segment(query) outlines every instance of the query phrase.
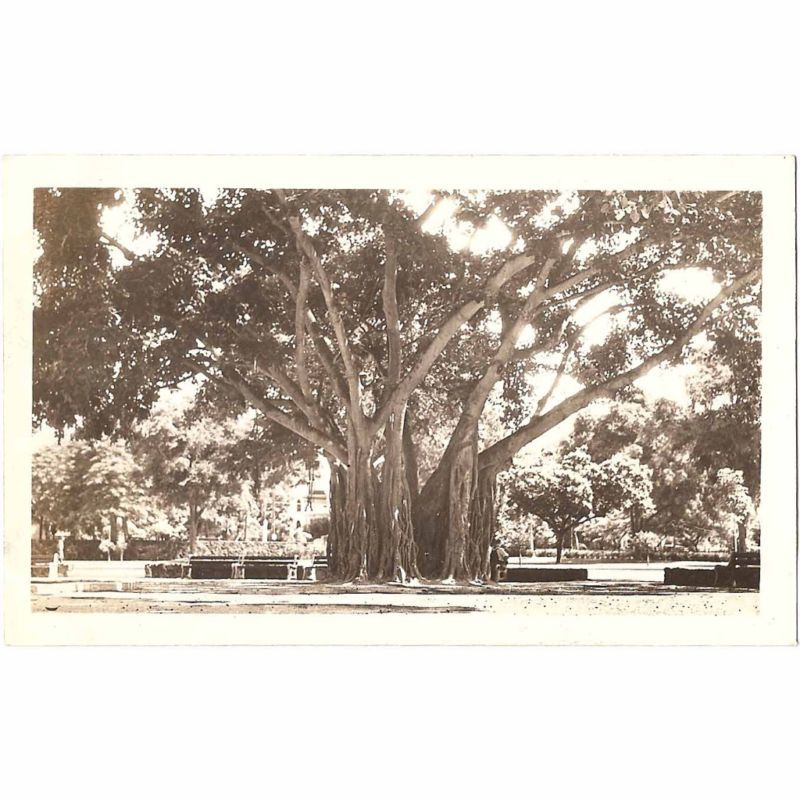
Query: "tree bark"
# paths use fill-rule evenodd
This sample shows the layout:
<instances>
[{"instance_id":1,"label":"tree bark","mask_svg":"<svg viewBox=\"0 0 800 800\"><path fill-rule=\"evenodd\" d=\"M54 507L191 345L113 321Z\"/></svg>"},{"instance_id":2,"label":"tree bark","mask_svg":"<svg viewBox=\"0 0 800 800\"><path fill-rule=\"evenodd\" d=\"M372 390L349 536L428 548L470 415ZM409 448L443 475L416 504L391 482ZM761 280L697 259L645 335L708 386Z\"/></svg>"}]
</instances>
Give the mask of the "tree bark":
<instances>
[{"instance_id":1,"label":"tree bark","mask_svg":"<svg viewBox=\"0 0 800 800\"><path fill-rule=\"evenodd\" d=\"M403 452L403 413L392 416L386 430L384 456L379 475L373 461L373 448L352 443L352 466L335 463L331 466L330 493L330 526L327 545L328 566L331 578L340 581L374 582L407 581L418 578L421 574L417 564L417 548L412 521L412 499Z\"/></svg>"},{"instance_id":2,"label":"tree bark","mask_svg":"<svg viewBox=\"0 0 800 800\"><path fill-rule=\"evenodd\" d=\"M402 437L403 447L403 458L407 481L412 501L416 501L419 496L419 467L411 429L411 416L410 411L407 406L404 416Z\"/></svg>"},{"instance_id":3,"label":"tree bark","mask_svg":"<svg viewBox=\"0 0 800 800\"><path fill-rule=\"evenodd\" d=\"M333 579L342 579L344 574L347 529L346 520L346 493L347 471L346 467L333 461L330 466L329 498L330 514L329 528L326 551L329 573Z\"/></svg>"},{"instance_id":4,"label":"tree bark","mask_svg":"<svg viewBox=\"0 0 800 800\"><path fill-rule=\"evenodd\" d=\"M454 581L485 581L491 578L489 559L492 539L496 524L496 469L479 470L477 458L477 429L474 436L440 466L421 491L414 513L416 539L419 549L420 572L427 578Z\"/></svg>"},{"instance_id":5,"label":"tree bark","mask_svg":"<svg viewBox=\"0 0 800 800\"><path fill-rule=\"evenodd\" d=\"M563 549L568 549L571 543L572 532L568 527L558 532L556 546L556 564L560 564L562 560Z\"/></svg>"},{"instance_id":6,"label":"tree bark","mask_svg":"<svg viewBox=\"0 0 800 800\"><path fill-rule=\"evenodd\" d=\"M380 546L377 565L371 570L378 581L389 580L404 582L420 577L417 562L417 547L414 537L412 519L412 504L413 494L409 479L409 471L415 471L416 465L412 468L406 462L405 455L409 446L404 437L405 410L391 414L384 436L386 440L381 482L379 530Z\"/></svg>"},{"instance_id":7,"label":"tree bark","mask_svg":"<svg viewBox=\"0 0 800 800\"><path fill-rule=\"evenodd\" d=\"M492 542L495 533L497 517L497 476L494 470L477 470L476 491L473 500L472 515L470 527L470 569L473 579L483 581L491 579L491 568L490 561Z\"/></svg>"},{"instance_id":8,"label":"tree bark","mask_svg":"<svg viewBox=\"0 0 800 800\"><path fill-rule=\"evenodd\" d=\"M421 573L425 578L436 579L441 575L444 560L445 546L445 532L448 525L448 498L447 473L440 465L439 469L432 475L421 490L413 508L414 531L418 550L418 563Z\"/></svg>"},{"instance_id":9,"label":"tree bark","mask_svg":"<svg viewBox=\"0 0 800 800\"><path fill-rule=\"evenodd\" d=\"M477 442L471 441L461 446L455 453L449 466L448 503L448 522L446 532L446 544L441 576L446 581L466 581L471 578L469 544L471 511L477 476Z\"/></svg>"},{"instance_id":10,"label":"tree bark","mask_svg":"<svg viewBox=\"0 0 800 800\"><path fill-rule=\"evenodd\" d=\"M335 464L331 470L331 526L328 543L328 558L331 577L336 580L347 581L365 581L370 577L371 567L375 566L379 548L379 533L377 521L375 474L371 447L364 448L357 442L355 435L350 435L348 446L350 461L348 465Z\"/></svg>"}]
</instances>

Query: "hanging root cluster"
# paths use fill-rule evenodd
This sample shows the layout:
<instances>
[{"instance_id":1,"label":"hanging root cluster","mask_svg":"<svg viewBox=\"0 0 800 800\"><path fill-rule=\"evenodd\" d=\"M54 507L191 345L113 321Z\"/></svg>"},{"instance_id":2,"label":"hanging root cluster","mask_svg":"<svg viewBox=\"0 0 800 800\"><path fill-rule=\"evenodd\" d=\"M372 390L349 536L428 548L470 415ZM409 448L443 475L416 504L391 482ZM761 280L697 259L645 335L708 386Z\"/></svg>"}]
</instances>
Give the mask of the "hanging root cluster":
<instances>
[{"instance_id":1,"label":"hanging root cluster","mask_svg":"<svg viewBox=\"0 0 800 800\"><path fill-rule=\"evenodd\" d=\"M398 428L395 435L388 435L381 474L373 464L372 452L356 451L352 466L335 465L331 473L331 523L328 541L328 560L332 579L347 582L406 582L418 578L417 547L413 535L411 494L402 457L402 431Z\"/></svg>"}]
</instances>

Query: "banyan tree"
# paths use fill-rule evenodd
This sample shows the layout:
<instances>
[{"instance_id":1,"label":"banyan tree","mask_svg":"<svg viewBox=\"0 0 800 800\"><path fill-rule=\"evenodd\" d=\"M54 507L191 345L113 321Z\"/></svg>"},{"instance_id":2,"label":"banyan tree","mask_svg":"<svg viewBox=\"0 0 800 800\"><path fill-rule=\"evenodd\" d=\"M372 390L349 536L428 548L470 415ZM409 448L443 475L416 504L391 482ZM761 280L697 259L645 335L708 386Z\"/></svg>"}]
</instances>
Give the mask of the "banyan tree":
<instances>
[{"instance_id":1,"label":"banyan tree","mask_svg":"<svg viewBox=\"0 0 800 800\"><path fill-rule=\"evenodd\" d=\"M519 451L596 399L614 396L653 368L682 359L693 337L759 304L761 195L743 192L521 191L252 190L163 189L38 189L34 221L40 247L34 273L34 416L58 429L78 426L86 436L121 433L146 416L162 389L195 380L211 398L256 410L263 424L288 431L320 452L331 464L329 559L335 579L377 582L418 579L459 581L488 580L497 478ZM665 276L706 272L714 292L699 299L680 294Z\"/></svg>"}]
</instances>

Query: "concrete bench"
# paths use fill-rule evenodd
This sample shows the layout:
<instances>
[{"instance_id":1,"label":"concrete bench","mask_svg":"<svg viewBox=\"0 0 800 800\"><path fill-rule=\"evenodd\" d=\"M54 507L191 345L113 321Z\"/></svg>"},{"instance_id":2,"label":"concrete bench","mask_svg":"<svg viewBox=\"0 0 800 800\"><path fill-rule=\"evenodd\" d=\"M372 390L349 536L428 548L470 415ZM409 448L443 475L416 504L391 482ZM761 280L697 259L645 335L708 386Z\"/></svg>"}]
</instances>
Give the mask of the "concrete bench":
<instances>
[{"instance_id":1,"label":"concrete bench","mask_svg":"<svg viewBox=\"0 0 800 800\"><path fill-rule=\"evenodd\" d=\"M183 562L158 562L156 563L147 563L145 566L145 576L152 578L188 578L190 574L190 564Z\"/></svg>"}]
</instances>

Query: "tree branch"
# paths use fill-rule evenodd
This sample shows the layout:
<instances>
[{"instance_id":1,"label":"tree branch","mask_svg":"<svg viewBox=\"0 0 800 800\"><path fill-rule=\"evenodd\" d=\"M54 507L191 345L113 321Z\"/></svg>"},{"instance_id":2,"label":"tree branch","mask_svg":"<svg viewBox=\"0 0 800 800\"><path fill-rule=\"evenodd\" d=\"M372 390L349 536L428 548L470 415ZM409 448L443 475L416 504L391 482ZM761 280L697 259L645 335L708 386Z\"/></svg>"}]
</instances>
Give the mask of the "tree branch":
<instances>
[{"instance_id":1,"label":"tree branch","mask_svg":"<svg viewBox=\"0 0 800 800\"><path fill-rule=\"evenodd\" d=\"M122 244L115 238L104 232L101 232L101 239L105 240L105 243L114 247L120 251L129 261L134 262L138 260L138 258L134 252Z\"/></svg>"},{"instance_id":2,"label":"tree branch","mask_svg":"<svg viewBox=\"0 0 800 800\"><path fill-rule=\"evenodd\" d=\"M300 277L295 306L295 367L299 386L306 401L311 400L311 392L306 365L305 339L306 323L306 306L309 287L309 279L308 268L301 259L300 268Z\"/></svg>"},{"instance_id":3,"label":"tree branch","mask_svg":"<svg viewBox=\"0 0 800 800\"><path fill-rule=\"evenodd\" d=\"M482 452L479 457L479 468L484 469L499 469L501 465L509 461L516 452L594 400L606 396L631 383L659 364L679 355L684 346L695 336L718 307L734 294L760 277L761 271L759 267L739 277L721 291L704 306L692 323L670 344L638 365L598 385L586 387L563 401L541 416L535 416L524 426L514 433L500 440Z\"/></svg>"},{"instance_id":4,"label":"tree branch","mask_svg":"<svg viewBox=\"0 0 800 800\"><path fill-rule=\"evenodd\" d=\"M538 417L549 401L560 383L565 373L568 362L575 348L583 333L596 321L606 315L615 313L620 310L628 306L628 304L615 304L615 305L599 313L581 326L568 336L567 341L567 345L558 368L549 388L545 394L540 398L533 415L534 417Z\"/></svg>"},{"instance_id":5,"label":"tree branch","mask_svg":"<svg viewBox=\"0 0 800 800\"><path fill-rule=\"evenodd\" d=\"M425 210L416 221L418 228L422 229L429 220L435 211L439 206L443 199L439 192L432 192L433 198Z\"/></svg>"},{"instance_id":6,"label":"tree branch","mask_svg":"<svg viewBox=\"0 0 800 800\"><path fill-rule=\"evenodd\" d=\"M389 235L384 231L386 257L384 271L384 280L382 292L382 302L387 331L388 369L386 389L391 392L400 380L401 372L402 344L401 339L400 321L397 297L397 280L398 264L394 243Z\"/></svg>"},{"instance_id":7,"label":"tree branch","mask_svg":"<svg viewBox=\"0 0 800 800\"><path fill-rule=\"evenodd\" d=\"M246 256L252 261L254 261L267 272L280 280L293 300L297 299L298 289L288 274L272 263L262 254L253 249L233 240L228 239L234 250Z\"/></svg>"},{"instance_id":8,"label":"tree branch","mask_svg":"<svg viewBox=\"0 0 800 800\"><path fill-rule=\"evenodd\" d=\"M395 388L373 418L372 425L373 432L380 430L388 419L393 409L406 402L414 390L422 381L438 357L462 326L466 322L488 303L510 279L535 263L535 256L521 255L508 260L487 282L482 297L465 302L445 321L422 353L418 355L415 364Z\"/></svg>"},{"instance_id":9,"label":"tree branch","mask_svg":"<svg viewBox=\"0 0 800 800\"><path fill-rule=\"evenodd\" d=\"M330 380L335 394L344 402L348 403L348 389L341 375L335 366L333 355L317 325L317 322L310 308L307 308L305 318L306 329L312 340L318 358ZM231 241L231 245L238 251L257 263L272 275L279 278L287 290L291 299L296 303L298 299L298 288L286 273L273 265L259 253L238 243Z\"/></svg>"},{"instance_id":10,"label":"tree branch","mask_svg":"<svg viewBox=\"0 0 800 800\"><path fill-rule=\"evenodd\" d=\"M275 406L268 400L262 397L236 371L229 368L221 367L222 379L215 376L206 366L199 364L192 359L184 358L185 362L192 367L194 371L203 374L210 380L220 385L236 389L243 398L266 418L287 429L309 442L318 446L327 453L343 463L347 463L347 450L340 442L336 442L323 433L300 420L293 417Z\"/></svg>"},{"instance_id":11,"label":"tree branch","mask_svg":"<svg viewBox=\"0 0 800 800\"><path fill-rule=\"evenodd\" d=\"M299 217L291 215L289 222L301 254L309 261L315 271L326 305L331 324L334 332L344 367L347 384L349 389L350 405L354 421L359 425L363 416L360 405L360 385L358 376L350 349L347 333L336 302L330 280L310 239L302 229Z\"/></svg>"},{"instance_id":12,"label":"tree branch","mask_svg":"<svg viewBox=\"0 0 800 800\"><path fill-rule=\"evenodd\" d=\"M274 408L264 399L258 396L254 390L238 375L226 375L226 380L237 389L244 398L267 418L283 426L302 438L320 447L327 453L343 463L347 463L347 450L340 444L331 440L319 431L278 409Z\"/></svg>"},{"instance_id":13,"label":"tree branch","mask_svg":"<svg viewBox=\"0 0 800 800\"><path fill-rule=\"evenodd\" d=\"M522 308L503 336L500 344L493 356L487 369L472 389L464 404L464 408L440 462L446 462L449 454L458 449L472 433L476 426L492 389L500 378L503 367L508 363L513 354L516 343L525 325L529 323L534 313L545 297L545 286L549 275L556 262L556 258L550 258L545 263L537 275L534 289L527 297Z\"/></svg>"},{"instance_id":14,"label":"tree branch","mask_svg":"<svg viewBox=\"0 0 800 800\"><path fill-rule=\"evenodd\" d=\"M284 371L274 365L263 368L256 366L256 371L270 379L274 384L286 394L306 418L311 426L335 440L341 434L338 430L327 423L323 415L323 409L315 403L313 396L306 397L299 386L294 383Z\"/></svg>"}]
</instances>

